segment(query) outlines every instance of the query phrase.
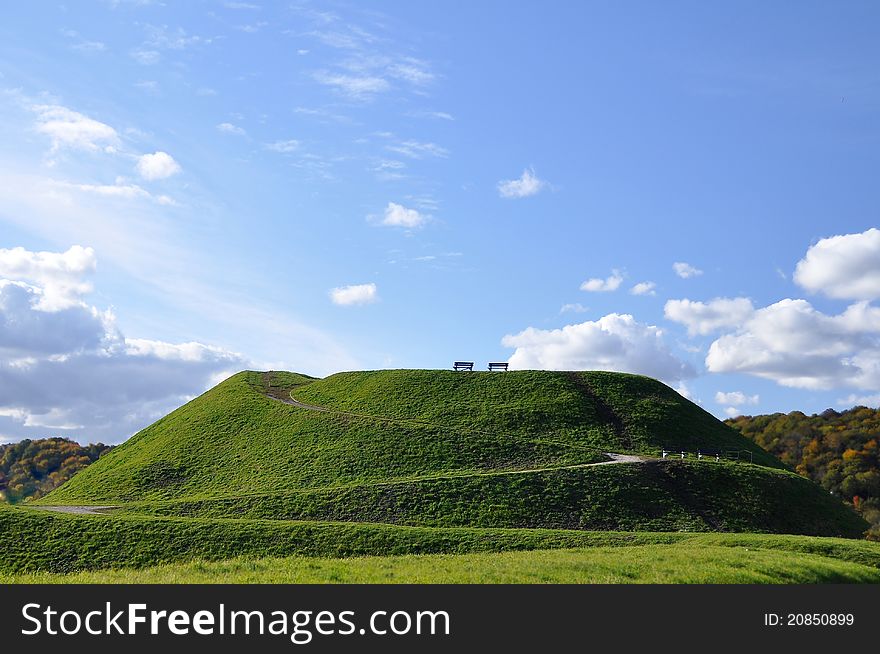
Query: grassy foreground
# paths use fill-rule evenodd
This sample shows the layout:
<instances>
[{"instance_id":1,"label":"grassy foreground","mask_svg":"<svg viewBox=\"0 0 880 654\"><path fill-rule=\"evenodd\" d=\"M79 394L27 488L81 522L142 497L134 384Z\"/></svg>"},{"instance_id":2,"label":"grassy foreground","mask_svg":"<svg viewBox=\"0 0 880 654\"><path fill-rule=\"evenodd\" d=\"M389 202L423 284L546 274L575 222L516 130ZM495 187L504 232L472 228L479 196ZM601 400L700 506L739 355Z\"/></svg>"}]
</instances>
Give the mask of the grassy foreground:
<instances>
[{"instance_id":1,"label":"grassy foreground","mask_svg":"<svg viewBox=\"0 0 880 654\"><path fill-rule=\"evenodd\" d=\"M577 549L450 555L419 555L341 559L290 557L286 558L236 559L218 562L195 561L136 570L111 570L62 575L41 574L0 576L1 583L115 583L132 584L155 583L671 583L880 583L880 568L815 554L703 544L686 541L674 545L642 545Z\"/></svg>"},{"instance_id":2,"label":"grassy foreground","mask_svg":"<svg viewBox=\"0 0 880 654\"><path fill-rule=\"evenodd\" d=\"M681 570L700 567L696 562L704 560L711 571L713 559L723 566L748 570L753 550L780 553L774 564L782 576L785 561L800 560L805 571L813 560L800 555L815 555L818 559L880 570L880 544L861 540L766 534L582 531L578 530L409 527L383 524L192 518L165 518L127 515L89 516L55 514L33 509L0 507L0 534L16 536L5 540L0 552L0 577L21 580L20 575L39 573L77 573L115 569L144 569L169 563L186 567L194 561L263 560L268 571L273 565L265 560L307 556L313 559L348 559L382 554L392 562L402 555L444 554L448 555L589 548L610 549L606 561L613 569L624 570L628 560L637 564L640 554L626 559L633 546L672 546L673 563L668 574L681 574ZM707 551L741 549L740 561L707 555ZM524 563L509 574L528 575L533 563ZM487 558L486 569L491 569L494 553ZM303 558L294 558L289 565L299 565ZM544 554L546 562L555 560L551 554ZM815 574L831 568L820 566Z\"/></svg>"}]
</instances>

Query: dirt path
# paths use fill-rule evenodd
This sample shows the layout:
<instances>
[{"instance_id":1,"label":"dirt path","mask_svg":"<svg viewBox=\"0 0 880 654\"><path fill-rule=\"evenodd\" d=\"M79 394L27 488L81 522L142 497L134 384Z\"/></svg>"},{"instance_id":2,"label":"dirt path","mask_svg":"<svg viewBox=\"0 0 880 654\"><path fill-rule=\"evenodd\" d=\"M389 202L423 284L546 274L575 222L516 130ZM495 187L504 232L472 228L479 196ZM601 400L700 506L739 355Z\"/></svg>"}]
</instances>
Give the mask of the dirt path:
<instances>
[{"instance_id":1,"label":"dirt path","mask_svg":"<svg viewBox=\"0 0 880 654\"><path fill-rule=\"evenodd\" d=\"M69 514L86 515L106 515L107 513L119 508L118 506L75 506L71 505L65 506L60 506L35 505L28 508Z\"/></svg>"}]
</instances>

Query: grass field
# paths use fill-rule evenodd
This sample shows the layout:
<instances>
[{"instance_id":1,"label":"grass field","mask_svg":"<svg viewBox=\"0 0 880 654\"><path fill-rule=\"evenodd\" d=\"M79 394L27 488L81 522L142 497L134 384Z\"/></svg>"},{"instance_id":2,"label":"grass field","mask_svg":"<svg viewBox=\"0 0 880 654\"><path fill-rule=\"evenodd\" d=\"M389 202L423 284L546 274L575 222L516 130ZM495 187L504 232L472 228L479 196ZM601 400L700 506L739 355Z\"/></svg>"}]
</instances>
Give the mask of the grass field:
<instances>
[{"instance_id":1,"label":"grass field","mask_svg":"<svg viewBox=\"0 0 880 654\"><path fill-rule=\"evenodd\" d=\"M676 545L654 545L451 555L418 555L337 559L290 557L284 558L238 559L216 562L201 561L160 566L137 570L111 570L63 575L44 574L0 576L0 583L112 583L133 584L156 583L507 583L756 583L880 583L880 568L819 555L738 547L680 544Z\"/></svg>"},{"instance_id":2,"label":"grass field","mask_svg":"<svg viewBox=\"0 0 880 654\"><path fill-rule=\"evenodd\" d=\"M120 568L146 568L165 563L185 564L194 560L219 561L243 557L249 560L295 556L317 558L348 558L374 555L453 554L583 548L612 548L620 553L635 545L672 545L686 549L695 557L707 547L744 548L811 555L880 569L880 544L861 540L766 534L699 534L680 532L630 532L530 529L434 528L361 523L333 523L191 518L162 518L126 515L69 515L22 508L0 508L0 533L11 535L0 550L0 576L40 573L68 573Z\"/></svg>"}]
</instances>

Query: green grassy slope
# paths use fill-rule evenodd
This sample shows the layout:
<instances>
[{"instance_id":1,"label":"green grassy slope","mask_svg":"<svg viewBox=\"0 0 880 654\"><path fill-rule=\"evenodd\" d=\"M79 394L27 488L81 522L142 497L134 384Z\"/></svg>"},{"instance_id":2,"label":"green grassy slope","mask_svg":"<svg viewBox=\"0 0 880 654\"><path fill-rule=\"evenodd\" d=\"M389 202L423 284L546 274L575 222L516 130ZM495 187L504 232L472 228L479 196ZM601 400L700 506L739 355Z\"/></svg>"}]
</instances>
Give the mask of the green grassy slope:
<instances>
[{"instance_id":1,"label":"green grassy slope","mask_svg":"<svg viewBox=\"0 0 880 654\"><path fill-rule=\"evenodd\" d=\"M54 492L47 503L114 503L148 499L228 496L399 479L456 472L527 469L587 463L606 459L599 451L521 434L468 432L443 427L396 423L310 411L287 405L264 396L264 375L241 372L163 418L125 442L100 461ZM276 373L275 382L289 388L312 381L304 376Z\"/></svg>"},{"instance_id":2,"label":"green grassy slope","mask_svg":"<svg viewBox=\"0 0 880 654\"><path fill-rule=\"evenodd\" d=\"M240 373L145 429L42 501L46 504L127 504L126 511L157 515L378 522L412 525L644 530L747 531L859 537L866 523L818 487L781 469L778 461L661 383L641 376L610 373L513 372L501 374L405 370L337 374L322 380L289 373ZM762 465L668 461L583 467L607 459L602 452L655 453L662 444L708 449L751 449ZM276 401L292 394L298 401L334 410L320 413Z\"/></svg>"},{"instance_id":3,"label":"green grassy slope","mask_svg":"<svg viewBox=\"0 0 880 654\"><path fill-rule=\"evenodd\" d=\"M60 575L38 574L0 576L0 583L121 583L125 584L164 583L490 583L667 583L759 583L763 584L880 583L880 569L820 555L748 548L682 543L674 545L637 545L625 547L594 547L581 549L447 555L419 555L333 559L293 557L181 563L142 569L109 570Z\"/></svg>"},{"instance_id":4,"label":"green grassy slope","mask_svg":"<svg viewBox=\"0 0 880 654\"><path fill-rule=\"evenodd\" d=\"M360 414L400 418L450 426L465 432L484 431L533 437L537 434L560 441L606 451L657 454L662 447L684 447L693 452L699 449L741 449L753 452L757 463L770 466L781 466L774 457L659 381L639 375L595 371L585 372L514 371L502 374L485 372L462 373L430 370L390 370L339 373L297 389L293 395L302 402Z\"/></svg>"},{"instance_id":5,"label":"green grassy slope","mask_svg":"<svg viewBox=\"0 0 880 654\"><path fill-rule=\"evenodd\" d=\"M880 570L880 544L855 540L784 535L592 532L538 529L433 528L388 525L189 518L160 518L122 515L88 516L56 514L34 509L0 506L0 534L17 536L5 539L0 552L0 581L25 581L12 576L35 573L69 573L92 570L147 568L159 564L226 560L238 557L256 558L297 556L316 557L355 557L380 553L391 555L446 553L451 554L573 548L614 548L620 553L623 575L629 562L636 562L639 555L628 556L625 550L632 546L675 545L683 547L676 568L711 548L761 550L787 553L778 560L793 559L792 554L805 554ZM813 581L830 580L818 567ZM731 565L748 565L749 555ZM271 561L248 565L271 566Z\"/></svg>"},{"instance_id":6,"label":"green grassy slope","mask_svg":"<svg viewBox=\"0 0 880 654\"><path fill-rule=\"evenodd\" d=\"M133 512L170 516L241 517L264 519L363 521L413 525L610 530L743 531L858 537L865 529L865 522L818 486L793 473L753 466L705 462L658 461L533 472L524 474L493 473L345 487L217 499L183 500L130 505Z\"/></svg>"}]
</instances>

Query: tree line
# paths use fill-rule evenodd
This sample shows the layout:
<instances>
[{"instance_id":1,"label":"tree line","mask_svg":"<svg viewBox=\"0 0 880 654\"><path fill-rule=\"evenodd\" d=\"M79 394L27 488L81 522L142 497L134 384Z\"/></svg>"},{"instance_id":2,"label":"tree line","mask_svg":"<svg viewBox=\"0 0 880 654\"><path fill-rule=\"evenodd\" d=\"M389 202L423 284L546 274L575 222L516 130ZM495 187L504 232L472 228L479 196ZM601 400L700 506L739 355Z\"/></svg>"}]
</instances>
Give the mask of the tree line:
<instances>
[{"instance_id":1,"label":"tree line","mask_svg":"<svg viewBox=\"0 0 880 654\"><path fill-rule=\"evenodd\" d=\"M830 408L819 414L807 415L799 411L753 416L742 416L724 421L779 458L798 473L813 480L854 507L872 526L869 536L880 541L880 409L857 406L841 413Z\"/></svg>"},{"instance_id":2,"label":"tree line","mask_svg":"<svg viewBox=\"0 0 880 654\"><path fill-rule=\"evenodd\" d=\"M27 439L14 444L0 445L0 501L17 503L30 499L36 499L45 495L68 480L75 474L95 461L113 447L98 443L83 446L66 438L49 438L36 440Z\"/></svg>"}]
</instances>

